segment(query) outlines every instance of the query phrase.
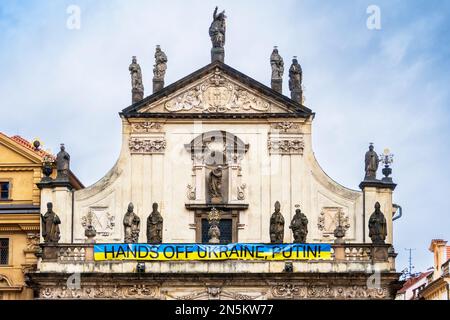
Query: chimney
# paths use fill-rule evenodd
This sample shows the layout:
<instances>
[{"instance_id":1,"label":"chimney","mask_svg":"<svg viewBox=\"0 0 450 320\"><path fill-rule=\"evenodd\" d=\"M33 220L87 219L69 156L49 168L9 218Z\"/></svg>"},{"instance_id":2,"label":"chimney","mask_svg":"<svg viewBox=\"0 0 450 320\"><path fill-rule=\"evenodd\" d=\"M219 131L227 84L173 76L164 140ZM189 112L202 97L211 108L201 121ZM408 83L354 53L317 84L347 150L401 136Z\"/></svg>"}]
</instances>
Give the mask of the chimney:
<instances>
[{"instance_id":1,"label":"chimney","mask_svg":"<svg viewBox=\"0 0 450 320\"><path fill-rule=\"evenodd\" d=\"M434 273L433 278L435 279L441 276L441 267L444 262L446 262L446 254L447 256L446 247L447 241L440 239L433 239L430 245L429 249L434 255Z\"/></svg>"}]
</instances>

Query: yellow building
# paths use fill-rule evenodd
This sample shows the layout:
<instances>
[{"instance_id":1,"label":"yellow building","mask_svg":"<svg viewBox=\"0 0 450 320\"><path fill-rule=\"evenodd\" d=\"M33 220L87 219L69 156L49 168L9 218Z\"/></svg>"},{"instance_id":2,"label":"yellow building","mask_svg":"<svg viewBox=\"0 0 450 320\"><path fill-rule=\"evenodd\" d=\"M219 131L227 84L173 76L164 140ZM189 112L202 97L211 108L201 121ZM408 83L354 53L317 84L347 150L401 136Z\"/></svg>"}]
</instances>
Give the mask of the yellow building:
<instances>
[{"instance_id":1,"label":"yellow building","mask_svg":"<svg viewBox=\"0 0 450 320\"><path fill-rule=\"evenodd\" d=\"M421 290L419 294L422 299L429 300L450 300L450 274L449 270L450 266L450 246L447 246L447 241L440 239L433 239L429 249L434 255L434 270L428 277L428 284Z\"/></svg>"},{"instance_id":2,"label":"yellow building","mask_svg":"<svg viewBox=\"0 0 450 320\"><path fill-rule=\"evenodd\" d=\"M43 178L42 168L45 158L53 159L53 156L42 150L37 149L28 141L18 136L8 137L0 132L0 300L19 299L33 299L33 291L25 286L25 273L35 268L37 261L35 254L39 248L40 228L40 190L36 184ZM83 187L72 173L70 178L76 181L75 185L79 188Z\"/></svg>"}]
</instances>

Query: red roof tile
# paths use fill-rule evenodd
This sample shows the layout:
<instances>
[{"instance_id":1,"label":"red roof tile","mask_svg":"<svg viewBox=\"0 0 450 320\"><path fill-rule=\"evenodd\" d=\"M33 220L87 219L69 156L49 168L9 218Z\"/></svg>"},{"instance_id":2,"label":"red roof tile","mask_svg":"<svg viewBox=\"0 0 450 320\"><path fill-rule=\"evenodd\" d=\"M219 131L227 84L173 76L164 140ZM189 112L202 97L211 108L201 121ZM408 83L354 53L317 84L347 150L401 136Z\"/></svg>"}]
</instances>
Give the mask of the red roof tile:
<instances>
[{"instance_id":1,"label":"red roof tile","mask_svg":"<svg viewBox=\"0 0 450 320\"><path fill-rule=\"evenodd\" d=\"M37 150L35 148L32 143L18 135L16 135L9 138L11 138L11 139L30 150L36 153L42 157L48 156L54 159L55 157L55 156L41 149Z\"/></svg>"},{"instance_id":2,"label":"red roof tile","mask_svg":"<svg viewBox=\"0 0 450 320\"><path fill-rule=\"evenodd\" d=\"M427 271L422 273L416 277L410 278L405 282L403 286L397 293L404 293L417 282L431 274L434 271Z\"/></svg>"}]
</instances>

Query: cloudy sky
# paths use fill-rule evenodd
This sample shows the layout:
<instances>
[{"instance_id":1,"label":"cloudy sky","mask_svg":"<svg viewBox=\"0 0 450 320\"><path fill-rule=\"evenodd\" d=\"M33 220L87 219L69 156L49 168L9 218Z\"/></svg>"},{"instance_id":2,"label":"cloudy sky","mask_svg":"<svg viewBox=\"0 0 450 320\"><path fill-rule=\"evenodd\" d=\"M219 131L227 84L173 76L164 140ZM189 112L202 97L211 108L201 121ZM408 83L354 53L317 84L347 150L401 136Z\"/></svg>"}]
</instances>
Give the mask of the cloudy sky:
<instances>
[{"instance_id":1,"label":"cloudy sky","mask_svg":"<svg viewBox=\"0 0 450 320\"><path fill-rule=\"evenodd\" d=\"M450 210L447 201L450 194L450 110L449 105L450 55L450 1L375 0L367 1L300 0L294 1L215 1L63 0L0 0L0 131L10 135L19 134L28 139L40 138L46 147L55 152L63 141L72 157L72 169L87 186L102 178L116 161L120 148L121 125L118 112L130 104L130 81L128 67L132 56L136 55L142 67L146 94L150 94L154 48L157 43L161 45L169 60L166 83L171 83L210 62L210 42L208 30L215 4L227 11L226 63L265 84L270 85L269 58L273 45L278 45L287 66L292 56L297 55L303 68L306 105L316 112L313 140L316 156L325 171L338 182L356 190L363 176L363 157L369 142L374 142L378 152L389 146L395 157L393 176L398 185L393 199L404 208L404 216L395 222L395 249L399 253L397 267L399 271L407 266L407 248L415 248L413 256L417 271L424 270L432 265L432 256L427 249L432 238L450 239ZM371 5L380 7L381 29L369 29L367 8ZM80 29L67 28L70 5L76 5L81 11ZM286 78L283 92L288 95Z\"/></svg>"}]
</instances>

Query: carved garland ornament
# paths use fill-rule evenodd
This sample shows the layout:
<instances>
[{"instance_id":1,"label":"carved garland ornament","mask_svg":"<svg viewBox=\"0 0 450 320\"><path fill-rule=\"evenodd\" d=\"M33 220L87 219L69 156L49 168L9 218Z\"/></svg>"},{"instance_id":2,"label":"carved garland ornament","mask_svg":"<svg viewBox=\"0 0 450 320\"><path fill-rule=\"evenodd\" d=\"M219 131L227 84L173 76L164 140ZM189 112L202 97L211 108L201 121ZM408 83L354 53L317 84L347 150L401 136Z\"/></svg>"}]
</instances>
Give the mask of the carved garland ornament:
<instances>
[{"instance_id":1,"label":"carved garland ornament","mask_svg":"<svg viewBox=\"0 0 450 320\"><path fill-rule=\"evenodd\" d=\"M162 128L162 124L158 122L141 122L137 123L133 123L131 126L132 128L132 132L137 133L147 133L153 131L160 131Z\"/></svg>"},{"instance_id":2,"label":"carved garland ornament","mask_svg":"<svg viewBox=\"0 0 450 320\"><path fill-rule=\"evenodd\" d=\"M270 154L298 154L303 155L304 147L305 145L302 137L299 138L293 139L270 138L269 137L268 144L268 149Z\"/></svg>"},{"instance_id":3,"label":"carved garland ornament","mask_svg":"<svg viewBox=\"0 0 450 320\"><path fill-rule=\"evenodd\" d=\"M274 123L271 125L273 129L278 130L282 132L292 132L297 131L300 129L300 125L297 123L286 121L282 122Z\"/></svg>"},{"instance_id":4,"label":"carved garland ornament","mask_svg":"<svg viewBox=\"0 0 450 320\"><path fill-rule=\"evenodd\" d=\"M166 143L165 139L161 138L150 139L132 138L131 138L129 142L129 146L131 153L149 154L158 153L165 153Z\"/></svg>"},{"instance_id":5,"label":"carved garland ornament","mask_svg":"<svg viewBox=\"0 0 450 320\"><path fill-rule=\"evenodd\" d=\"M107 286L107 287L95 285L91 286L84 286L79 289L75 289L64 287L63 288L53 287L42 288L40 291L40 297L47 299L91 299L120 298L137 299L141 298L150 299L155 299L157 294L157 288L138 284L140 285L123 285Z\"/></svg>"},{"instance_id":6,"label":"carved garland ornament","mask_svg":"<svg viewBox=\"0 0 450 320\"><path fill-rule=\"evenodd\" d=\"M253 110L259 112L269 112L271 103L264 100L256 96L245 89L233 83L222 76L221 72L217 69L212 76L207 79L202 83L182 94L173 98L169 101L165 103L165 107L168 111L173 112L190 111L206 113L216 113L239 112Z\"/></svg>"},{"instance_id":7,"label":"carved garland ornament","mask_svg":"<svg viewBox=\"0 0 450 320\"><path fill-rule=\"evenodd\" d=\"M298 285L287 283L273 286L271 291L274 298L285 299L297 299L301 298L308 299L384 299L389 298L389 293L387 288L369 288L366 286L360 285L356 285L349 287L342 286L316 285L309 286L305 285Z\"/></svg>"}]
</instances>

